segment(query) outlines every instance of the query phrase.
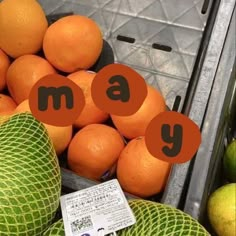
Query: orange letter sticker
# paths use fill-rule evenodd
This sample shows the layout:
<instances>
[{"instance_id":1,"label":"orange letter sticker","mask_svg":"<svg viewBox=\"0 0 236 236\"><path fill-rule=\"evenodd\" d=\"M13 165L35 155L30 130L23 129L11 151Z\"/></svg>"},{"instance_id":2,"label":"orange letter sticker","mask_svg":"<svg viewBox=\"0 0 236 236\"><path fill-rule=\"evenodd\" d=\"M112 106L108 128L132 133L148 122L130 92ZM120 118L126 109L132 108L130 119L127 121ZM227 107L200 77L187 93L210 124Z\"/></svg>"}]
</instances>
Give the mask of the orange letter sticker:
<instances>
[{"instance_id":1,"label":"orange letter sticker","mask_svg":"<svg viewBox=\"0 0 236 236\"><path fill-rule=\"evenodd\" d=\"M143 103L147 95L147 86L144 78L135 71L129 67L121 64L112 64L105 67L99 71L93 81L91 89L93 101L99 109L111 114L121 116L129 116L137 112Z\"/></svg>"},{"instance_id":2,"label":"orange letter sticker","mask_svg":"<svg viewBox=\"0 0 236 236\"><path fill-rule=\"evenodd\" d=\"M164 161L171 163L183 163L188 161L193 158L199 147L201 143L201 133L199 127L191 120L186 116L180 113L172 111L168 111L166 112L162 112L151 121L146 130L145 137L145 141L148 149L151 154L157 158Z\"/></svg>"},{"instance_id":3,"label":"orange letter sticker","mask_svg":"<svg viewBox=\"0 0 236 236\"><path fill-rule=\"evenodd\" d=\"M29 100L29 104L31 111L35 118L42 122L50 125L59 126L65 126L72 125L78 117L82 111L85 105L85 98L82 90L73 82L67 78L63 76L56 74L52 74L44 77L37 82L32 89L30 93Z\"/></svg>"}]
</instances>

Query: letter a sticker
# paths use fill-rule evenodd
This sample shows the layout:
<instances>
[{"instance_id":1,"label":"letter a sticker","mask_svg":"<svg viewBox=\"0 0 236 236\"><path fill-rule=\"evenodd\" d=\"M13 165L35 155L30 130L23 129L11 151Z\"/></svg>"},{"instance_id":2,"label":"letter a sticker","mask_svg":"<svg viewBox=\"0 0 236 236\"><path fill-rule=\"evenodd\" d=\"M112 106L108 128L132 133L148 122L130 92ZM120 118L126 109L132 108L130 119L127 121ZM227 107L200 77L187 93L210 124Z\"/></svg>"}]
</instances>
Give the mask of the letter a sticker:
<instances>
[{"instance_id":1,"label":"letter a sticker","mask_svg":"<svg viewBox=\"0 0 236 236\"><path fill-rule=\"evenodd\" d=\"M123 116L127 116L132 115L138 111L147 96L147 85L144 78L131 68L127 66L120 64L111 64L106 66L98 72L92 83L92 98L97 107L107 113L114 115Z\"/></svg>"}]
</instances>

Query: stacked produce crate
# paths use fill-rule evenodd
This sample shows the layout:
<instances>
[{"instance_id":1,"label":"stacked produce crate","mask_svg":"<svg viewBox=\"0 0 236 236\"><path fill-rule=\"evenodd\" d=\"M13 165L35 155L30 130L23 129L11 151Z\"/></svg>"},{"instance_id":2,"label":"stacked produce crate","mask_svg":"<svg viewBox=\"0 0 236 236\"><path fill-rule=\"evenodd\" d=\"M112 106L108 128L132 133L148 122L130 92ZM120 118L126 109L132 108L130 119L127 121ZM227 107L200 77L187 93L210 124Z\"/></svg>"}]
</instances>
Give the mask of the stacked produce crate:
<instances>
[{"instance_id":1,"label":"stacked produce crate","mask_svg":"<svg viewBox=\"0 0 236 236\"><path fill-rule=\"evenodd\" d=\"M235 49L235 4L233 8L229 7L230 13L228 18L230 21L229 27L224 30L227 31L227 36L222 47L222 53L217 63L217 67L214 74L214 83L212 87L211 92L206 111L202 128L202 133L203 141L197 155L188 191L184 208L184 211L190 214L201 222L210 227L207 208L209 200L215 190L232 182L235 182L235 169L236 155L235 151L230 154L231 162L230 164L226 163L230 146L233 147L233 140L235 139L236 103L236 79L235 62L236 58ZM224 196L225 200L223 208L226 210L229 204ZM235 227L231 224L231 231ZM221 22L222 17L218 18ZM214 236L214 232L212 229L212 233ZM231 202L235 201L233 198Z\"/></svg>"}]
</instances>

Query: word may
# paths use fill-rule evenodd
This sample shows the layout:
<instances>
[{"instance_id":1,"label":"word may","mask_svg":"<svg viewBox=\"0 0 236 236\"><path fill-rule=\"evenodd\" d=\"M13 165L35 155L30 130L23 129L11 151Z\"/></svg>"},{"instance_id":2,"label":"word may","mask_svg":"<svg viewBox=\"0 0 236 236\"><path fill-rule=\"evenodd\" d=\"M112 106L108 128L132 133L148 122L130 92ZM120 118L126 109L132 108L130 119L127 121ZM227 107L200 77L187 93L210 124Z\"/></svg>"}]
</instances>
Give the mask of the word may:
<instances>
[{"instance_id":1,"label":"word may","mask_svg":"<svg viewBox=\"0 0 236 236\"><path fill-rule=\"evenodd\" d=\"M129 116L137 112L142 105L147 95L147 85L143 77L129 67L118 64L113 64L105 67L96 74L91 85L91 94L94 104L101 110L107 113L120 116ZM35 84L30 93L29 100L30 109L35 118L44 123L56 126L68 126L73 124L78 118L86 104L86 99L83 90L71 80L61 75L55 74L45 76ZM167 111L159 114L151 121L146 130L145 135L145 141L148 151L155 157L161 160L172 163L182 163L191 159L199 147L201 140L201 134L197 125L187 117L177 112Z\"/></svg>"}]
</instances>

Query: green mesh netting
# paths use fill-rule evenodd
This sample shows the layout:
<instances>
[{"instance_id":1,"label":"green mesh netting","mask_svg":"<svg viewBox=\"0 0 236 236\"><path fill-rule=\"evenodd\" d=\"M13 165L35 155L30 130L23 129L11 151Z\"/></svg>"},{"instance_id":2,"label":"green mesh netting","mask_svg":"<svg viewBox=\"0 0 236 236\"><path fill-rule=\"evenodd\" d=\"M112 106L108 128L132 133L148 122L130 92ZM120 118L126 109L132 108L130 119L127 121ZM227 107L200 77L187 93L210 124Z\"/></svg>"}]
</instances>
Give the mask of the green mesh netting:
<instances>
[{"instance_id":1,"label":"green mesh netting","mask_svg":"<svg viewBox=\"0 0 236 236\"><path fill-rule=\"evenodd\" d=\"M63 221L61 218L60 220L56 222L47 230L45 232L43 235L44 236L65 236L64 227Z\"/></svg>"},{"instance_id":2,"label":"green mesh netting","mask_svg":"<svg viewBox=\"0 0 236 236\"><path fill-rule=\"evenodd\" d=\"M51 223L59 206L59 201L61 186L61 178L59 165L57 157L51 141L44 126L39 122L29 113L23 113L8 117L0 117L0 236L36 236L41 235L46 230Z\"/></svg>"},{"instance_id":3,"label":"green mesh netting","mask_svg":"<svg viewBox=\"0 0 236 236\"><path fill-rule=\"evenodd\" d=\"M117 233L118 236L209 236L210 234L195 220L188 215L179 210L166 205L149 201L135 200L130 200L129 204L136 218L136 224L132 226L118 232Z\"/></svg>"},{"instance_id":4,"label":"green mesh netting","mask_svg":"<svg viewBox=\"0 0 236 236\"><path fill-rule=\"evenodd\" d=\"M117 236L210 236L210 234L195 220L188 215L179 210L176 209L169 206L153 202L141 200L135 200L131 199L133 200L129 200L129 204L136 218L136 224L132 226L117 232ZM43 236L65 236L64 227L62 219L57 222L49 229L45 233Z\"/></svg>"}]
</instances>

